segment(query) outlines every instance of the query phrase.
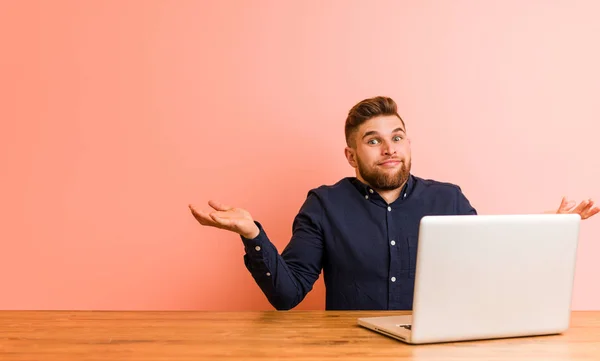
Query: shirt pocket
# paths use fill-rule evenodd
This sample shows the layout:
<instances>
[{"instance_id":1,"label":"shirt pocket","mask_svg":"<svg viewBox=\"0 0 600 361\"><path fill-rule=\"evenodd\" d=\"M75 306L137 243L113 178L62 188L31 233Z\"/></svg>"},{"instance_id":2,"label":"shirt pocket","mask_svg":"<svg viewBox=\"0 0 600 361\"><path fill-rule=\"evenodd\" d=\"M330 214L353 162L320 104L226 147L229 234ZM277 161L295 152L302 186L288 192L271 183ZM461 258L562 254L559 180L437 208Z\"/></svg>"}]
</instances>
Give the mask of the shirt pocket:
<instances>
[{"instance_id":1,"label":"shirt pocket","mask_svg":"<svg viewBox=\"0 0 600 361\"><path fill-rule=\"evenodd\" d=\"M408 236L407 238L408 250L408 260L409 272L411 276L415 276L416 266L417 255L418 243L418 236Z\"/></svg>"}]
</instances>

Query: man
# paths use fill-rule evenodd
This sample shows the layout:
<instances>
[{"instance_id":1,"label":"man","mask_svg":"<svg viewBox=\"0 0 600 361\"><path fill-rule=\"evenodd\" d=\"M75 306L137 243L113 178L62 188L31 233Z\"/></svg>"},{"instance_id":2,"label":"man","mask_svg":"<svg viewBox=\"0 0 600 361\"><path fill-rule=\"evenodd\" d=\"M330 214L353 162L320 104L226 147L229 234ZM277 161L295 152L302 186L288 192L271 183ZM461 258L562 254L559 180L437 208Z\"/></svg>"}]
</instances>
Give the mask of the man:
<instances>
[{"instance_id":1,"label":"man","mask_svg":"<svg viewBox=\"0 0 600 361\"><path fill-rule=\"evenodd\" d=\"M346 143L345 154L349 164L356 169L356 177L348 177L331 186L323 186L310 190L305 201L293 222L293 236L280 256L259 222L255 222L248 211L223 205L213 201L208 202L215 211L208 213L189 207L200 224L220 228L238 233L245 247L245 265L271 304L278 310L288 310L300 303L311 289L323 269L326 292L326 310L381 310L396 309L411 310L412 306L419 222L424 215L477 215L476 211L457 185L419 178L411 174L411 148L405 125L398 113L396 103L388 97L377 97L361 101L350 110L345 125ZM584 220L599 212L590 199L577 206L563 198L559 209L550 213L578 213Z\"/></svg>"}]
</instances>

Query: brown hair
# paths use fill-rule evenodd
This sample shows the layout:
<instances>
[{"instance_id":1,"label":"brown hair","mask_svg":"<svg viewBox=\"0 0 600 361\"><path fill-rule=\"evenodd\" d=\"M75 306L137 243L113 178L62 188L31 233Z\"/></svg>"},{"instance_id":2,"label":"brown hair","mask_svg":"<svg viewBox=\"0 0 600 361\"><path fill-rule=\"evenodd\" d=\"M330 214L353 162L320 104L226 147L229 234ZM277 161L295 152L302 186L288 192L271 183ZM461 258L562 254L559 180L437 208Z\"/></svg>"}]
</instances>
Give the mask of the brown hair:
<instances>
[{"instance_id":1,"label":"brown hair","mask_svg":"<svg viewBox=\"0 0 600 361\"><path fill-rule=\"evenodd\" d=\"M396 115L400 120L405 128L404 120L399 115L397 111L397 105L394 100L388 97L379 96L370 98L361 101L351 108L348 114L345 124L345 132L346 142L348 146L352 146L350 140L353 134L360 126L362 124L372 118L379 116L385 116Z\"/></svg>"}]
</instances>

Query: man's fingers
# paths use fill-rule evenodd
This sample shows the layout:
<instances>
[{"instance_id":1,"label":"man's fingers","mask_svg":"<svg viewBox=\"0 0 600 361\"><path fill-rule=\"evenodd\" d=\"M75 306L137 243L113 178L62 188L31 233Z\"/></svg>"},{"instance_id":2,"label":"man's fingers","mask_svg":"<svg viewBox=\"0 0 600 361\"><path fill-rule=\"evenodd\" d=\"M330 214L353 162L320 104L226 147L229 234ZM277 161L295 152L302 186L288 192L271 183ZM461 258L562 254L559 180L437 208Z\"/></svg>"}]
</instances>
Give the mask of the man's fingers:
<instances>
[{"instance_id":1,"label":"man's fingers","mask_svg":"<svg viewBox=\"0 0 600 361\"><path fill-rule=\"evenodd\" d=\"M573 209L573 208L576 204L575 201L571 200L568 200L567 197L563 197L558 211L559 213L564 212L568 212Z\"/></svg>"},{"instance_id":2,"label":"man's fingers","mask_svg":"<svg viewBox=\"0 0 600 361\"><path fill-rule=\"evenodd\" d=\"M594 202L590 199L587 206L584 208L580 214L582 219L586 219L598 213L600 210L599 208L594 206Z\"/></svg>"},{"instance_id":3,"label":"man's fingers","mask_svg":"<svg viewBox=\"0 0 600 361\"><path fill-rule=\"evenodd\" d=\"M218 211L227 211L232 209L232 207L228 206L218 202L210 200L208 203L211 207Z\"/></svg>"},{"instance_id":4,"label":"man's fingers","mask_svg":"<svg viewBox=\"0 0 600 361\"><path fill-rule=\"evenodd\" d=\"M189 205L191 212L194 217L200 224L205 225L213 226L217 226L216 222L214 220L210 215L205 212L197 210L193 207L194 206Z\"/></svg>"},{"instance_id":5,"label":"man's fingers","mask_svg":"<svg viewBox=\"0 0 600 361\"><path fill-rule=\"evenodd\" d=\"M189 204L188 206L193 216L197 218L199 217L199 213L198 212L193 205Z\"/></svg>"},{"instance_id":6,"label":"man's fingers","mask_svg":"<svg viewBox=\"0 0 600 361\"><path fill-rule=\"evenodd\" d=\"M212 220L218 224L220 226L227 229L232 230L236 223L236 220L228 217L222 212L213 212L208 216L210 216Z\"/></svg>"},{"instance_id":7,"label":"man's fingers","mask_svg":"<svg viewBox=\"0 0 600 361\"><path fill-rule=\"evenodd\" d=\"M565 196L562 198L561 204L557 213L566 213L579 214L582 219L586 219L600 213L600 208L597 207L592 199L585 200L577 205L575 201L567 201Z\"/></svg>"},{"instance_id":8,"label":"man's fingers","mask_svg":"<svg viewBox=\"0 0 600 361\"><path fill-rule=\"evenodd\" d=\"M573 210L573 209L576 205L576 202L574 201L568 201L564 207L564 211L566 212L569 212Z\"/></svg>"},{"instance_id":9,"label":"man's fingers","mask_svg":"<svg viewBox=\"0 0 600 361\"><path fill-rule=\"evenodd\" d=\"M587 200L586 208L585 206L583 210L584 211L589 211L592 207L593 209L594 203L590 198L589 200Z\"/></svg>"},{"instance_id":10,"label":"man's fingers","mask_svg":"<svg viewBox=\"0 0 600 361\"><path fill-rule=\"evenodd\" d=\"M600 208L596 207L595 207L593 208L592 208L583 214L581 216L582 219L586 219L591 217L599 213L600 212Z\"/></svg>"},{"instance_id":11,"label":"man's fingers","mask_svg":"<svg viewBox=\"0 0 600 361\"><path fill-rule=\"evenodd\" d=\"M584 200L576 207L570 212L575 213L581 214L584 210L587 206L588 208L589 202L586 200Z\"/></svg>"},{"instance_id":12,"label":"man's fingers","mask_svg":"<svg viewBox=\"0 0 600 361\"><path fill-rule=\"evenodd\" d=\"M567 203L567 198L568 197L564 196L561 201L559 208L559 210L563 210L566 207Z\"/></svg>"}]
</instances>

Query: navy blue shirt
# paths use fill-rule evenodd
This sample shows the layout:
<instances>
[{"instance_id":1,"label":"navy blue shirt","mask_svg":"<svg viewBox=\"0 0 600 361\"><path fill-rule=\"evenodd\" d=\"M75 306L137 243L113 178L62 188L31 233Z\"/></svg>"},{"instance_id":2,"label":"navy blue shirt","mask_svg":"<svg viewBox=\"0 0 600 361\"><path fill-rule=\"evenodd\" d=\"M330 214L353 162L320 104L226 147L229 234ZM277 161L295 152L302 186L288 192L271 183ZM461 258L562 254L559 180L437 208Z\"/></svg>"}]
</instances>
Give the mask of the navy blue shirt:
<instances>
[{"instance_id":1,"label":"navy blue shirt","mask_svg":"<svg viewBox=\"0 0 600 361\"><path fill-rule=\"evenodd\" d=\"M245 249L244 264L271 304L278 310L288 310L298 305L312 288L322 271L326 290L326 310L411 310L412 306L419 225L421 218L427 215L476 215L475 210L457 185L424 179L410 175L398 199L389 204L371 188L353 177L345 178L333 185L323 186L310 190L305 201L293 222L292 238L281 254L271 242L261 224L256 222L261 232L255 239L242 238Z\"/></svg>"}]
</instances>

